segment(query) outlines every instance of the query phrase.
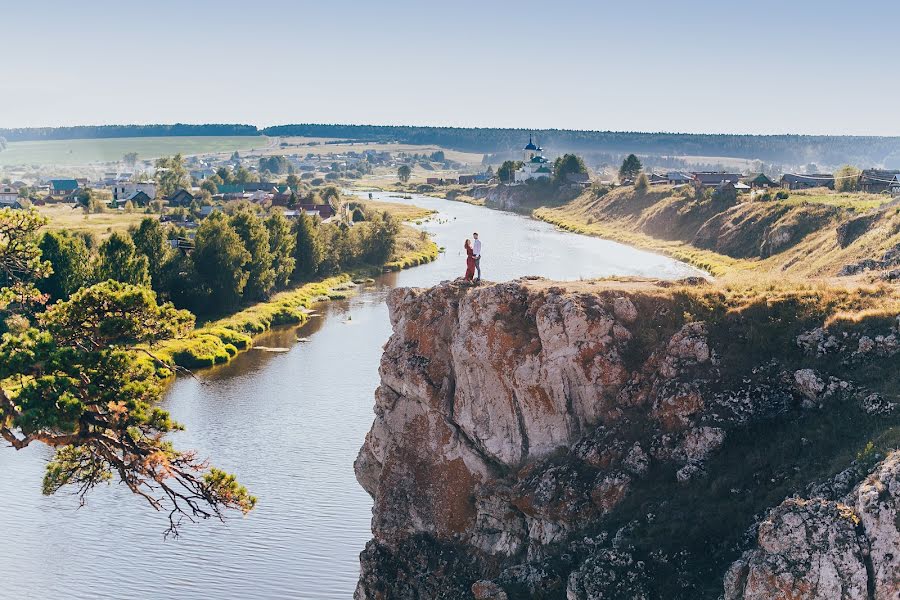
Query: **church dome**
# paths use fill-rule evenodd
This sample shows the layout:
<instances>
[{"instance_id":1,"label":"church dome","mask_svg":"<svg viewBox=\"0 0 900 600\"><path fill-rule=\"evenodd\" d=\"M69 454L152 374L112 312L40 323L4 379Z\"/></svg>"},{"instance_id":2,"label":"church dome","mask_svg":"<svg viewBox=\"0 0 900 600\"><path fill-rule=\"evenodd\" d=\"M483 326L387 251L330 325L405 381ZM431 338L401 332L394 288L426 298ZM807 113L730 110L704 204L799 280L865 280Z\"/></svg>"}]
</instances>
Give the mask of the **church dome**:
<instances>
[{"instance_id":1,"label":"church dome","mask_svg":"<svg viewBox=\"0 0 900 600\"><path fill-rule=\"evenodd\" d=\"M538 149L536 145L534 144L531 136L529 136L529 140L528 144L523 148L526 150L536 150Z\"/></svg>"}]
</instances>

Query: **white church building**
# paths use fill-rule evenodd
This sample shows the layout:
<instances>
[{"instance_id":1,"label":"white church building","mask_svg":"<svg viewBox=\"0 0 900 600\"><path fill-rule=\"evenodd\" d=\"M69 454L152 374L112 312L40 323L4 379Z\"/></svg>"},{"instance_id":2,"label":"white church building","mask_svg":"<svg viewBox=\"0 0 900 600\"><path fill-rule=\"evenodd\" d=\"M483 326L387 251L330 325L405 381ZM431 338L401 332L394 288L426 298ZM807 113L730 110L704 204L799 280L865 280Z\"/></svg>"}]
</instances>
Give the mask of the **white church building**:
<instances>
[{"instance_id":1,"label":"white church building","mask_svg":"<svg viewBox=\"0 0 900 600\"><path fill-rule=\"evenodd\" d=\"M529 180L545 178L550 178L552 174L552 170L547 159L543 155L543 149L534 143L532 136L529 136L529 143L524 147L523 156L523 166L514 172L514 183L523 183Z\"/></svg>"}]
</instances>

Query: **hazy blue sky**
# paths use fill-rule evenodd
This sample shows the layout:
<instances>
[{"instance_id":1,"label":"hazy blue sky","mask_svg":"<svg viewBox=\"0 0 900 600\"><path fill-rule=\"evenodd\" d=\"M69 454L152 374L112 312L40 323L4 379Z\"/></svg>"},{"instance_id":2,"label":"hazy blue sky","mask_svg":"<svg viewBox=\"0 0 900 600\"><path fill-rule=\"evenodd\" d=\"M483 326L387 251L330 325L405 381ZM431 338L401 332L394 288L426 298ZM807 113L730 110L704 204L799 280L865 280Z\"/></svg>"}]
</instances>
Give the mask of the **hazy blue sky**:
<instances>
[{"instance_id":1,"label":"hazy blue sky","mask_svg":"<svg viewBox=\"0 0 900 600\"><path fill-rule=\"evenodd\" d=\"M110 123L241 122L262 125L302 122L322 122L701 132L900 134L900 37L897 33L900 4L894 0L848 2L818 1L587 1L561 0L501 2L461 0L437 3L410 1L159 0L149 1L0 0L0 127Z\"/></svg>"}]
</instances>

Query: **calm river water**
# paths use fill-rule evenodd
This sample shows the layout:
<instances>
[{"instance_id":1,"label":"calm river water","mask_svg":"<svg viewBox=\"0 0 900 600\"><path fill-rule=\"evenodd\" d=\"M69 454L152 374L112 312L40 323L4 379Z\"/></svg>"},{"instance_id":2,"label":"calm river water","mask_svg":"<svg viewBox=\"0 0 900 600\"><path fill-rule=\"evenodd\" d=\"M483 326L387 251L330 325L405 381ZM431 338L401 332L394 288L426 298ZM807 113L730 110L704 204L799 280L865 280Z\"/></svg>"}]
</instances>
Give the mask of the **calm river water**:
<instances>
[{"instance_id":1,"label":"calm river water","mask_svg":"<svg viewBox=\"0 0 900 600\"><path fill-rule=\"evenodd\" d=\"M352 464L372 420L373 397L382 345L391 333L384 297L395 286L428 286L464 273L463 240L477 229L483 242L483 278L497 282L531 274L564 280L619 274L675 278L698 274L697 270L672 260L615 243L558 231L548 224L517 215L421 196L405 201L377 193L376 198L437 209L441 214L422 225L446 251L436 262L400 273L386 275L348 301L327 303L306 326L269 332L256 345L291 348L282 354L255 350L239 355L232 363L199 373L199 379L180 378L170 387L164 405L188 430L173 437L180 448L196 448L217 465L233 473L259 497L259 507L248 517L185 526L180 539L164 541L165 519L116 484L95 491L80 510L75 498L62 494L47 498L40 494L42 468L50 453L40 446L20 452L0 447L0 529L5 541L0 544L0 596L42 599L261 598L350 599L358 576L358 555L369 537L371 500L355 481ZM308 343L296 343L297 335L311 338Z\"/></svg>"}]
</instances>

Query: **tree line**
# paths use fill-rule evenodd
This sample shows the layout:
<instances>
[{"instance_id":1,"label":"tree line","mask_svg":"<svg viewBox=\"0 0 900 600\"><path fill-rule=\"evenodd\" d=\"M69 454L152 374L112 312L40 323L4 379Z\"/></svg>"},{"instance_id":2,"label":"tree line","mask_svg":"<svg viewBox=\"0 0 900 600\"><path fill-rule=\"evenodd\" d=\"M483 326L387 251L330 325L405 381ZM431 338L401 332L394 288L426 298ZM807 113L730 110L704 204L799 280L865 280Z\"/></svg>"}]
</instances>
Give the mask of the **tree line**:
<instances>
[{"instance_id":1,"label":"tree line","mask_svg":"<svg viewBox=\"0 0 900 600\"><path fill-rule=\"evenodd\" d=\"M21 141L161 136L252 136L259 135L339 138L352 141L393 142L421 145L435 145L456 150L484 153L501 153L521 150L523 139L534 133L544 146L551 146L558 151L579 152L599 151L665 155L719 156L753 159L792 164L805 164L812 161L827 164L879 164L889 157L896 162L900 161L900 137L858 136L706 134L626 132L546 129L533 131L524 129L318 124L300 124L273 126L260 129L252 125L232 124L215 124L197 125L175 124L171 125L127 125L0 129L0 135L10 142Z\"/></svg>"},{"instance_id":2,"label":"tree line","mask_svg":"<svg viewBox=\"0 0 900 600\"><path fill-rule=\"evenodd\" d=\"M316 217L302 214L293 223L277 212L265 217L259 215L250 204L233 207L230 214L216 210L199 225L193 240L187 239L185 230L162 224L158 219L149 217L126 232L114 232L98 245L92 235L66 231L48 231L41 236L37 245L43 260L50 264L51 274L37 282L37 288L52 301L65 301L82 288L108 280L152 289L160 299L203 316L223 314L246 302L264 300L277 290L321 276L331 275L364 265L384 265L394 252L399 224L390 214L376 212L351 227L345 223L323 223ZM181 238L180 248L174 248L170 240Z\"/></svg>"}]
</instances>

